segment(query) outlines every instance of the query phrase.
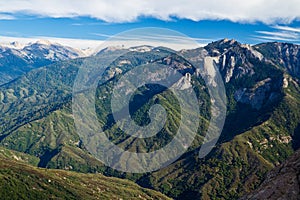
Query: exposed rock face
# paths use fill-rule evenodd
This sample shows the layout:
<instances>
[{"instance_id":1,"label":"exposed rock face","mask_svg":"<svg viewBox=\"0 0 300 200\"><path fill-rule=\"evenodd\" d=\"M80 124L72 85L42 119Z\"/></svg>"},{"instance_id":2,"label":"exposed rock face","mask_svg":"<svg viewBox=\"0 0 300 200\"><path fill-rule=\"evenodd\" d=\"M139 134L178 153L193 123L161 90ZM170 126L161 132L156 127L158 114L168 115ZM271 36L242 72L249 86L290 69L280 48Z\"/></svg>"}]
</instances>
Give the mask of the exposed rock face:
<instances>
[{"instance_id":1,"label":"exposed rock face","mask_svg":"<svg viewBox=\"0 0 300 200\"><path fill-rule=\"evenodd\" d=\"M254 46L257 50L264 54L265 57L270 61L277 65L279 65L283 67L287 72L298 77L300 77L300 47L299 45L284 43L273 42L275 43L265 43Z\"/></svg>"},{"instance_id":2,"label":"exposed rock face","mask_svg":"<svg viewBox=\"0 0 300 200\"><path fill-rule=\"evenodd\" d=\"M269 172L266 179L258 189L252 193L245 196L240 199L244 200L249 199L253 200L262 199L282 199L295 200L300 199L300 151L298 150L293 156L289 158L286 162Z\"/></svg>"},{"instance_id":3,"label":"exposed rock face","mask_svg":"<svg viewBox=\"0 0 300 200\"><path fill-rule=\"evenodd\" d=\"M234 97L237 102L246 103L244 104L249 104L253 107L251 108L257 109L257 110L261 108L263 104L265 99L267 98L268 92L270 92L271 88L271 81L273 81L269 78L265 79L266 80L261 81L254 86L254 87L249 89L245 88L237 90Z\"/></svg>"},{"instance_id":4,"label":"exposed rock face","mask_svg":"<svg viewBox=\"0 0 300 200\"><path fill-rule=\"evenodd\" d=\"M174 87L181 90L184 90L192 87L191 80L191 75L190 73L186 73L184 77L182 77L179 81L174 84Z\"/></svg>"},{"instance_id":5,"label":"exposed rock face","mask_svg":"<svg viewBox=\"0 0 300 200\"><path fill-rule=\"evenodd\" d=\"M210 44L205 47L209 55L213 57L219 57L219 65L220 71L223 76L226 83L230 82L233 78L234 79L240 78L246 75L250 76L255 73L253 68L252 59L254 60L257 59L262 60L263 56L249 45L243 45L237 41L233 40L224 39Z\"/></svg>"}]
</instances>

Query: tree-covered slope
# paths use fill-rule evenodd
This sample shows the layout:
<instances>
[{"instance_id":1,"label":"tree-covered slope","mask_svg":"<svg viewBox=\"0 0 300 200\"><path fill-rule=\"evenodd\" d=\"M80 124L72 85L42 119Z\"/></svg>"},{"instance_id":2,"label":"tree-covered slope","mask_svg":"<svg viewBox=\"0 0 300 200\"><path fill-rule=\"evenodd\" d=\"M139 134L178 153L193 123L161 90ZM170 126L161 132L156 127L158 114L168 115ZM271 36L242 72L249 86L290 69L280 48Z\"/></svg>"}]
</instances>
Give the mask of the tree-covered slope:
<instances>
[{"instance_id":1,"label":"tree-covered slope","mask_svg":"<svg viewBox=\"0 0 300 200\"><path fill-rule=\"evenodd\" d=\"M248 194L241 198L242 200L246 200L246 199L250 200L263 199L299 199L300 194L299 187L299 173L300 165L299 167L300 159L300 152L297 151L283 163L270 171L267 175L263 183L254 191Z\"/></svg>"},{"instance_id":2,"label":"tree-covered slope","mask_svg":"<svg viewBox=\"0 0 300 200\"><path fill-rule=\"evenodd\" d=\"M145 189L127 180L106 177L100 174L85 174L72 172L61 170L51 170L34 167L22 162L9 159L0 155L0 195L1 199L15 200L20 199L98 199L169 199L169 198L156 191Z\"/></svg>"},{"instance_id":3,"label":"tree-covered slope","mask_svg":"<svg viewBox=\"0 0 300 200\"><path fill-rule=\"evenodd\" d=\"M99 172L112 176L116 176L133 180L143 186L158 190L169 196L179 199L236 199L258 187L265 178L266 173L271 169L281 163L299 147L300 106L299 81L296 75L285 69L285 65L277 64L261 50L249 45L243 45L235 41L223 40L209 44L204 48L183 51L176 53L166 50L147 52L127 52L107 68L102 79L103 83L99 85L96 94L96 107L99 123L104 126L107 136L116 144L129 151L149 152L160 148L165 145L174 137L180 121L180 107L171 92L164 88L149 85L138 89L131 100L132 118L140 125L149 123L149 117L147 112L152 105L159 103L166 108L168 115L168 120L161 132L156 136L143 140L130 138L119 129L111 116L110 99L113 86L124 73L140 65L149 64L150 61L159 64L169 63L174 69L181 69L181 74L192 73L192 86L198 96L201 106L199 111L187 111L192 114L200 113L200 123L197 136L188 151L170 166L151 173L141 174L120 173L106 167L87 152L85 145L80 139L76 131L72 112L71 95L73 83L77 72L84 60L78 60L60 63L33 71L13 82L0 88L0 106L4 113L0 115L1 131L0 142L2 146L19 151L28 153L39 158L39 166L43 167L64 169L85 172ZM228 100L226 122L219 142L210 154L203 159L198 158L198 152L200 147L211 116L209 95L204 82L197 72L197 67L192 64L194 60L200 60L209 55L214 58L224 80ZM105 52L99 55L105 60L113 53ZM181 57L189 58L190 62Z\"/></svg>"}]
</instances>

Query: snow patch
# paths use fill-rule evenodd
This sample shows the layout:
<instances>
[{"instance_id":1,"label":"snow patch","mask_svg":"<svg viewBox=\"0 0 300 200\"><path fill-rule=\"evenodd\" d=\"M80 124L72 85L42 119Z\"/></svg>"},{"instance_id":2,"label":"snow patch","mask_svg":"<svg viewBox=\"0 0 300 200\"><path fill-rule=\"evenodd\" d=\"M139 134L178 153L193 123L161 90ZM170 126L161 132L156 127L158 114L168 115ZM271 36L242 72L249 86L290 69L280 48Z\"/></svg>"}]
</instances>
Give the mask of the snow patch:
<instances>
[{"instance_id":1,"label":"snow patch","mask_svg":"<svg viewBox=\"0 0 300 200\"><path fill-rule=\"evenodd\" d=\"M149 52L154 48L150 46L136 46L138 47L133 47L129 48L129 51L139 52L143 52L141 53L145 52Z\"/></svg>"}]
</instances>

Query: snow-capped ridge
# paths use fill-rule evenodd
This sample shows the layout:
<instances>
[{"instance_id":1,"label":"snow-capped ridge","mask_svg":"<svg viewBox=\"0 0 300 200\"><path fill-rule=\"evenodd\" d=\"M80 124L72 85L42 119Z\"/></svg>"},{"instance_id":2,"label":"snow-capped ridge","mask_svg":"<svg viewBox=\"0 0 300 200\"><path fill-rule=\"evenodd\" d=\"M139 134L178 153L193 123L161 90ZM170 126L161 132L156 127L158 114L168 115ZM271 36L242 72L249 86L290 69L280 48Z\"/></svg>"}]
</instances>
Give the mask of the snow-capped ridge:
<instances>
[{"instance_id":1,"label":"snow-capped ridge","mask_svg":"<svg viewBox=\"0 0 300 200\"><path fill-rule=\"evenodd\" d=\"M115 51L122 50L126 50L126 48L122 45L118 45L114 46L109 46L102 49L101 48L99 52L98 50L98 54L101 53L114 52Z\"/></svg>"},{"instance_id":2,"label":"snow-capped ridge","mask_svg":"<svg viewBox=\"0 0 300 200\"><path fill-rule=\"evenodd\" d=\"M129 51L142 52L148 52L152 51L152 50L154 47L147 45L143 45L141 46L131 47L130 46Z\"/></svg>"},{"instance_id":3,"label":"snow-capped ridge","mask_svg":"<svg viewBox=\"0 0 300 200\"><path fill-rule=\"evenodd\" d=\"M9 43L4 43L0 44L0 48L1 47L5 49L23 49L26 45L27 44L22 44L16 41Z\"/></svg>"},{"instance_id":4,"label":"snow-capped ridge","mask_svg":"<svg viewBox=\"0 0 300 200\"><path fill-rule=\"evenodd\" d=\"M59 43L52 43L48 40L44 39L43 39L36 41L34 44L44 45L49 46L55 44L57 45Z\"/></svg>"}]
</instances>

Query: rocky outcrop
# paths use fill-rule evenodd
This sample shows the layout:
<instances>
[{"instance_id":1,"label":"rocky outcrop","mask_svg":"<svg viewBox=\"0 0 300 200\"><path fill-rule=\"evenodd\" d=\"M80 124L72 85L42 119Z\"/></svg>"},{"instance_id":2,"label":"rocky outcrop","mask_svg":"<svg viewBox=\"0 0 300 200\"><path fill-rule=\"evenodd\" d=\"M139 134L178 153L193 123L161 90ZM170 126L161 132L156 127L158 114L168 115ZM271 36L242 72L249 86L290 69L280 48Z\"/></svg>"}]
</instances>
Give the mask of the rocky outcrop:
<instances>
[{"instance_id":1,"label":"rocky outcrop","mask_svg":"<svg viewBox=\"0 0 300 200\"><path fill-rule=\"evenodd\" d=\"M180 90L184 90L192 87L191 76L191 74L190 73L186 73L184 77L183 77L177 82L173 85L173 87Z\"/></svg>"},{"instance_id":2,"label":"rocky outcrop","mask_svg":"<svg viewBox=\"0 0 300 200\"><path fill-rule=\"evenodd\" d=\"M300 75L300 46L298 45L286 43L272 42L274 43L265 43L257 45L254 48L262 53L269 62L271 62L276 65L280 66L286 70L286 71L292 75L297 76L299 79Z\"/></svg>"},{"instance_id":3,"label":"rocky outcrop","mask_svg":"<svg viewBox=\"0 0 300 200\"><path fill-rule=\"evenodd\" d=\"M219 58L219 68L221 73L224 78L224 81L227 83L234 79L240 78L246 75L250 76L254 74L255 72L253 68L254 64L253 65L252 60L262 60L263 56L249 45L245 45L233 40L224 39L210 44L205 47L205 48L210 56Z\"/></svg>"},{"instance_id":4,"label":"rocky outcrop","mask_svg":"<svg viewBox=\"0 0 300 200\"><path fill-rule=\"evenodd\" d=\"M241 198L241 200L247 200L268 199L295 200L300 199L300 151L298 150L294 155L289 158L286 162L279 166L274 169L268 173L266 179L257 190Z\"/></svg>"},{"instance_id":5,"label":"rocky outcrop","mask_svg":"<svg viewBox=\"0 0 300 200\"><path fill-rule=\"evenodd\" d=\"M273 97L271 96L275 96L278 94L272 93L270 96L268 93L270 92L271 88L272 80L269 78L266 79L261 81L257 83L254 87L249 89L247 88L240 89L236 91L234 97L237 102L240 102L245 104L249 104L253 107L252 108L259 110L262 106L264 102L268 97L268 94L270 99L271 101Z\"/></svg>"}]
</instances>

